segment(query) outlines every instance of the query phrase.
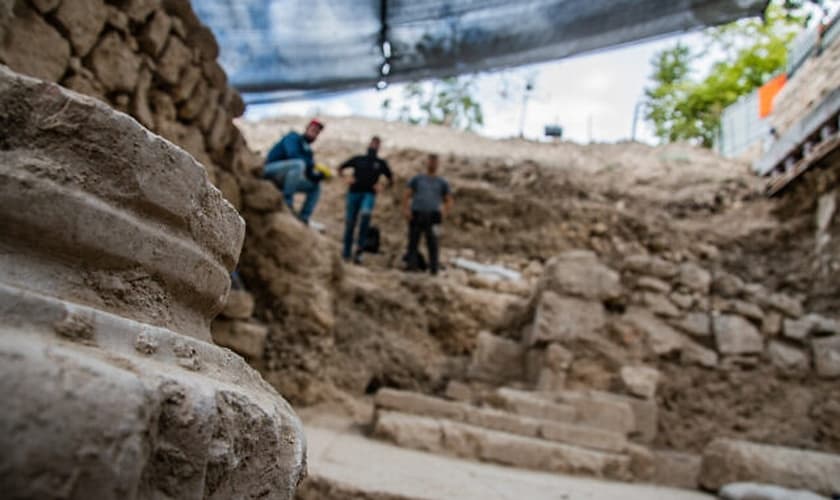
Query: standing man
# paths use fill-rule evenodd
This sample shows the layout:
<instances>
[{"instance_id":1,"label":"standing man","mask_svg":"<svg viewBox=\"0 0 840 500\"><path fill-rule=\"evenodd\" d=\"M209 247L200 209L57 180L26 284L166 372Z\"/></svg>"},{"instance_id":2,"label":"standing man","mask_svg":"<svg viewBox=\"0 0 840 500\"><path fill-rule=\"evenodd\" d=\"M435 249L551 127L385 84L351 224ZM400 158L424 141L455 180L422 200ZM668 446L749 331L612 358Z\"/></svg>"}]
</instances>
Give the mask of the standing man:
<instances>
[{"instance_id":1,"label":"standing man","mask_svg":"<svg viewBox=\"0 0 840 500\"><path fill-rule=\"evenodd\" d=\"M357 220L361 216L356 252L352 254L354 263L360 264L363 253L377 194L380 190L379 179L383 174L388 180L388 187L393 185L392 173L386 161L377 156L382 141L378 136L374 136L369 143L367 154L353 157L344 162L339 168L339 176L344 177L344 169L353 168L353 175L346 178L349 186L346 201L345 226L342 257L346 260L350 260Z\"/></svg>"},{"instance_id":2,"label":"standing man","mask_svg":"<svg viewBox=\"0 0 840 500\"><path fill-rule=\"evenodd\" d=\"M454 202L448 182L437 175L438 167L438 155L430 154L427 160L427 173L415 176L409 182L403 201L403 212L409 223L409 236L407 258L407 269L411 271L417 270L419 265L418 248L420 236L425 235L429 256L429 269L432 274L437 274L439 262L439 251L437 227L448 214Z\"/></svg>"},{"instance_id":3,"label":"standing man","mask_svg":"<svg viewBox=\"0 0 840 500\"><path fill-rule=\"evenodd\" d=\"M323 123L316 119L312 119L307 126L303 135L291 131L272 147L267 156L262 178L272 180L283 193L285 203L294 214L294 193L304 193L306 197L298 216L307 225L320 197L320 182L331 175L329 169L321 165L315 164L310 144L314 142L324 127Z\"/></svg>"}]
</instances>

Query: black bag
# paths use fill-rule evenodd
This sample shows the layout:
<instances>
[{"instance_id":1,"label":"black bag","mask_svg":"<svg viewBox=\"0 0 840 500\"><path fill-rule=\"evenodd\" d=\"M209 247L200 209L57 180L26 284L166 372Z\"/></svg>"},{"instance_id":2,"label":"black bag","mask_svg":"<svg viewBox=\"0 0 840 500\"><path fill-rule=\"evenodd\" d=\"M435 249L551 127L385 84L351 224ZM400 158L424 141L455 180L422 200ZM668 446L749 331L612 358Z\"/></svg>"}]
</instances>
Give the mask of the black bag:
<instances>
[{"instance_id":1,"label":"black bag","mask_svg":"<svg viewBox=\"0 0 840 500\"><path fill-rule=\"evenodd\" d=\"M378 253L380 245L380 232L377 226L371 225L368 229L365 240L364 252L369 253Z\"/></svg>"}]
</instances>

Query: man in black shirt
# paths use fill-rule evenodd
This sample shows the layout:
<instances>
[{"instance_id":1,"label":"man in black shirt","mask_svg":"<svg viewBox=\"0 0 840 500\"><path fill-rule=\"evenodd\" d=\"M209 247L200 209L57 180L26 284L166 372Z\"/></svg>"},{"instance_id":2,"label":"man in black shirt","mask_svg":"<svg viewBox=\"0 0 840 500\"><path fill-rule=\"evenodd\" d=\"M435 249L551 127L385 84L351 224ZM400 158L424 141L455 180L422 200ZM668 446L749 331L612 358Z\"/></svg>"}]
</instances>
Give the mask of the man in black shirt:
<instances>
[{"instance_id":1,"label":"man in black shirt","mask_svg":"<svg viewBox=\"0 0 840 500\"><path fill-rule=\"evenodd\" d=\"M380 189L379 178L383 175L387 178L389 187L393 185L393 178L387 162L377 156L381 141L379 137L375 136L371 139L366 155L355 156L344 162L339 168L339 176L344 177L344 169L353 168L353 175L349 177L347 181L349 188L347 195L343 249L342 255L345 260L350 260L357 220L361 216L356 252L352 254L354 262L361 263L361 257L365 247L365 241L370 226L370 222L376 196Z\"/></svg>"}]
</instances>

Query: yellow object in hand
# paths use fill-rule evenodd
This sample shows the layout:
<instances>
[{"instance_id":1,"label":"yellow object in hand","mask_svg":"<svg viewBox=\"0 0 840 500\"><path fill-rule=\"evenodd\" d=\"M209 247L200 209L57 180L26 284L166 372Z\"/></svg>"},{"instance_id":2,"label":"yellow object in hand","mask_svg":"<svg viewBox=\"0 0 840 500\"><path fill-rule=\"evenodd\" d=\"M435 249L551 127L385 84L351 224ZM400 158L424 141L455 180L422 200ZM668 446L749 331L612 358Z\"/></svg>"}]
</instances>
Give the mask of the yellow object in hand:
<instances>
[{"instance_id":1,"label":"yellow object in hand","mask_svg":"<svg viewBox=\"0 0 840 500\"><path fill-rule=\"evenodd\" d=\"M327 166L319 163L314 166L314 170L321 173L324 177L325 179L329 179L330 178L334 175L331 169Z\"/></svg>"}]
</instances>

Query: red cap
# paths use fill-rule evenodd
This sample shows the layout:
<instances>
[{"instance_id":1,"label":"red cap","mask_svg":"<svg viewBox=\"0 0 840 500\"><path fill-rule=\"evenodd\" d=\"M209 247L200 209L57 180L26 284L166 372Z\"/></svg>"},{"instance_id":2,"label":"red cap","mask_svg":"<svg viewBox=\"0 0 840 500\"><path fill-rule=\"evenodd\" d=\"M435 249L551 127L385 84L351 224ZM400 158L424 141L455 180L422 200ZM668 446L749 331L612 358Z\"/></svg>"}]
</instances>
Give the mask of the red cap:
<instances>
[{"instance_id":1,"label":"red cap","mask_svg":"<svg viewBox=\"0 0 840 500\"><path fill-rule=\"evenodd\" d=\"M324 126L323 122L322 122L316 118L314 118L309 122L308 126L315 125L322 129L324 128Z\"/></svg>"}]
</instances>

